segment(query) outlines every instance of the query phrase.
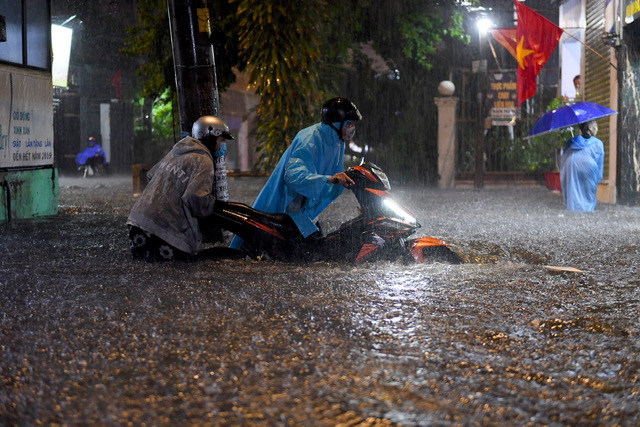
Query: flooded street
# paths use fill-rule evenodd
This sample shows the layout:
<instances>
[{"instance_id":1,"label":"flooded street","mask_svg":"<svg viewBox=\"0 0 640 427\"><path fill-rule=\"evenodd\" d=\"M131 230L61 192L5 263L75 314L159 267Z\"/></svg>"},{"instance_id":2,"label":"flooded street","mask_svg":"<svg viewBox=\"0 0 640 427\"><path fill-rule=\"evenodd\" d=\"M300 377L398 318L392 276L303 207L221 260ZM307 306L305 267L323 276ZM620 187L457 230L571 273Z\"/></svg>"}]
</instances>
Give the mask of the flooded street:
<instances>
[{"instance_id":1,"label":"flooded street","mask_svg":"<svg viewBox=\"0 0 640 427\"><path fill-rule=\"evenodd\" d=\"M602 204L592 213L566 212L561 196L542 187L474 190L392 189L395 196L414 211L422 225L419 234L440 237L450 242L466 261L463 265L382 263L357 266L337 263L294 264L231 260L168 264L132 261L129 251L125 221L133 200L131 177L60 179L60 213L57 217L0 224L0 425L64 424L69 425L383 425L435 426L468 425L634 426L640 424L640 271L640 208ZM355 198L346 193L320 217L328 231L356 214ZM264 178L230 178L231 199L251 204Z\"/></svg>"}]
</instances>

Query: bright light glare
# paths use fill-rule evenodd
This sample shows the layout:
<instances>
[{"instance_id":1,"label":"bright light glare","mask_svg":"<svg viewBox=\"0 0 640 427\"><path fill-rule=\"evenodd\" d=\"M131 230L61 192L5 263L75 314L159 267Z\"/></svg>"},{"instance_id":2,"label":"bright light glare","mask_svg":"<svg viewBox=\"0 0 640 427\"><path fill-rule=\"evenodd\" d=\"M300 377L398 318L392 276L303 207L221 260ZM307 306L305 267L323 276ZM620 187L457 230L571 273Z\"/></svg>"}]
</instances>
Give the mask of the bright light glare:
<instances>
[{"instance_id":1,"label":"bright light glare","mask_svg":"<svg viewBox=\"0 0 640 427\"><path fill-rule=\"evenodd\" d=\"M68 87L68 76L73 30L69 28L56 25L51 25L51 35L53 52L52 71L52 80L53 86L64 87Z\"/></svg>"},{"instance_id":2,"label":"bright light glare","mask_svg":"<svg viewBox=\"0 0 640 427\"><path fill-rule=\"evenodd\" d=\"M405 209L392 199L385 199L384 201L385 205L393 211L399 218L408 223L416 223L416 218L409 214Z\"/></svg>"},{"instance_id":3,"label":"bright light glare","mask_svg":"<svg viewBox=\"0 0 640 427\"><path fill-rule=\"evenodd\" d=\"M349 148L354 152L359 154L362 153L363 149L362 147L351 141L350 143L349 141Z\"/></svg>"},{"instance_id":4,"label":"bright light glare","mask_svg":"<svg viewBox=\"0 0 640 427\"><path fill-rule=\"evenodd\" d=\"M494 26L493 22L488 18L481 18L476 22L479 32L483 34L487 32L488 30Z\"/></svg>"}]
</instances>

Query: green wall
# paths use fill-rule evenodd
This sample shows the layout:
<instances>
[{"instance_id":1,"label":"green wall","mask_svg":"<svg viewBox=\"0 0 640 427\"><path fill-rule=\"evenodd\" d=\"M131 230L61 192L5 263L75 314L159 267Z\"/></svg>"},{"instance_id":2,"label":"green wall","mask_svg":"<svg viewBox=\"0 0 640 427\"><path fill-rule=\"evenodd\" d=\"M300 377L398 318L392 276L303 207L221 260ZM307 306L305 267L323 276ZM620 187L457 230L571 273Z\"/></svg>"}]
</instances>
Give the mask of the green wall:
<instances>
[{"instance_id":1,"label":"green wall","mask_svg":"<svg viewBox=\"0 0 640 427\"><path fill-rule=\"evenodd\" d=\"M12 220L45 216L58 214L59 187L58 170L54 168L43 169L18 171L0 171L0 222Z\"/></svg>"}]
</instances>

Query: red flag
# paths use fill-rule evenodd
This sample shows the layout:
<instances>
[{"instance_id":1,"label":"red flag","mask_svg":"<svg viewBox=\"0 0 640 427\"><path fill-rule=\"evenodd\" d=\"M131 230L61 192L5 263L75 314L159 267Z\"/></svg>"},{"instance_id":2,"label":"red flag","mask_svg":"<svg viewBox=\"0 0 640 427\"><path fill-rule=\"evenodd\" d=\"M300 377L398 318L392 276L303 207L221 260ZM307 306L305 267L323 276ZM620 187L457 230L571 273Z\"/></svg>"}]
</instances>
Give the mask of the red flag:
<instances>
[{"instance_id":1,"label":"red flag","mask_svg":"<svg viewBox=\"0 0 640 427\"><path fill-rule=\"evenodd\" d=\"M490 34L494 37L495 40L507 49L514 58L517 58L516 50L517 44L517 39L516 28L504 28L502 29L496 29L490 30Z\"/></svg>"},{"instance_id":2,"label":"red flag","mask_svg":"<svg viewBox=\"0 0 640 427\"><path fill-rule=\"evenodd\" d=\"M556 47L562 34L562 29L541 15L526 6L518 0L514 0L518 17L517 24L517 34L516 57L518 62L517 75L518 97L518 106L537 92L536 77Z\"/></svg>"}]
</instances>

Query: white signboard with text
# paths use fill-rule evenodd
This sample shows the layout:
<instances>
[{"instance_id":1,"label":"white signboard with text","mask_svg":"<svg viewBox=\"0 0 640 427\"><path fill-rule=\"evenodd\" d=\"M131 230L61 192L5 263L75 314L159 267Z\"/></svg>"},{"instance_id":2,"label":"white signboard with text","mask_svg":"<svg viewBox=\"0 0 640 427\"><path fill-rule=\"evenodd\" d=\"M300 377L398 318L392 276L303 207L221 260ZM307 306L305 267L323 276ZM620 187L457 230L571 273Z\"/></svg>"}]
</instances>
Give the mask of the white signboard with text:
<instances>
[{"instance_id":1,"label":"white signboard with text","mask_svg":"<svg viewBox=\"0 0 640 427\"><path fill-rule=\"evenodd\" d=\"M53 117L51 76L49 75L10 68L11 69L0 69L0 168L14 168L49 165L54 163L53 147Z\"/></svg>"}]
</instances>

